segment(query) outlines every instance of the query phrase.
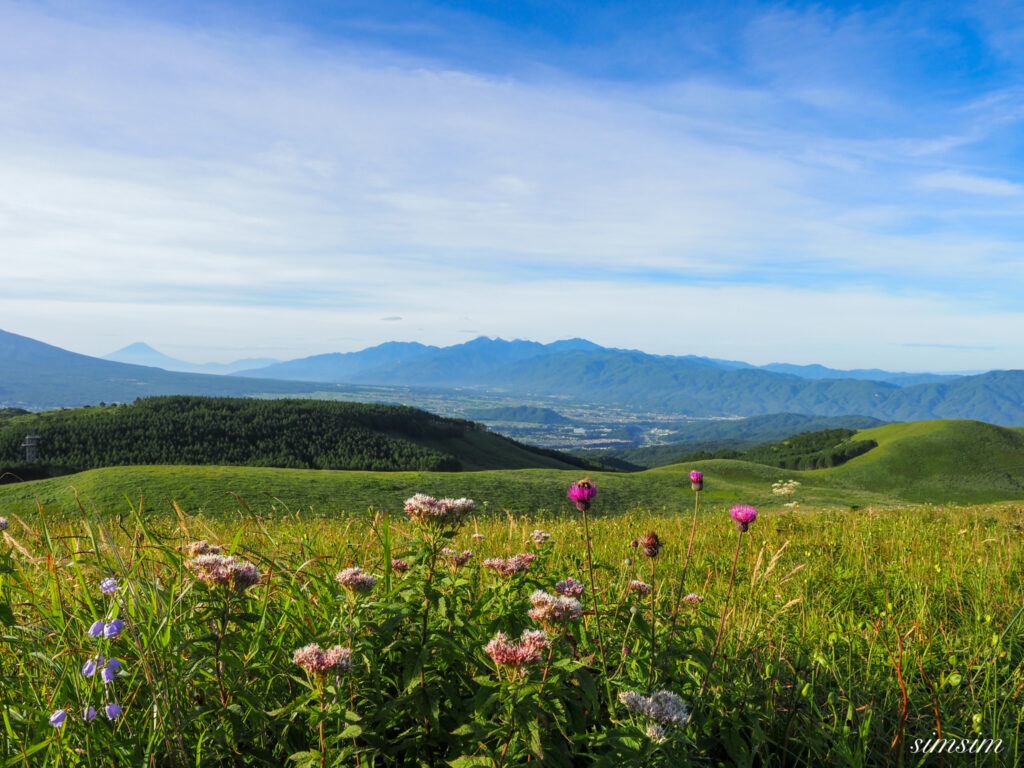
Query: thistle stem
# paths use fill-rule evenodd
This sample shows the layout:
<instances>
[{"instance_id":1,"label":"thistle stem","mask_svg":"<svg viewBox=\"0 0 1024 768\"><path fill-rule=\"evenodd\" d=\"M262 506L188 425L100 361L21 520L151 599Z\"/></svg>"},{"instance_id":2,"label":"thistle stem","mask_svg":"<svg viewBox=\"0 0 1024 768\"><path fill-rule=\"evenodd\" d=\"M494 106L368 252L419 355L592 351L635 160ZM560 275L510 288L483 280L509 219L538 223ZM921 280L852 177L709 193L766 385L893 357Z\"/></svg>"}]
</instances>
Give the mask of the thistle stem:
<instances>
[{"instance_id":1,"label":"thistle stem","mask_svg":"<svg viewBox=\"0 0 1024 768\"><path fill-rule=\"evenodd\" d=\"M682 600L688 569L691 559L691 554L697 526L699 501L700 491L695 491L695 501L694 512L689 540L684 561L684 566L678 587L677 596L669 632L669 642L671 642Z\"/></svg>"},{"instance_id":2,"label":"thistle stem","mask_svg":"<svg viewBox=\"0 0 1024 768\"><path fill-rule=\"evenodd\" d=\"M609 709L612 707L612 701L610 683L607 678L606 651L603 636L600 607L598 603L598 598L593 568L592 550L587 509L583 508L583 515L587 553L587 559L588 571L594 608L601 662L601 672L604 677Z\"/></svg>"},{"instance_id":3,"label":"thistle stem","mask_svg":"<svg viewBox=\"0 0 1024 768\"><path fill-rule=\"evenodd\" d=\"M701 688L702 692L706 687L716 660L721 640L723 633L725 620L734 580L735 572L743 534L741 529L738 535L726 598L721 613L720 623L717 634L714 648L712 652L706 676Z\"/></svg>"}]
</instances>

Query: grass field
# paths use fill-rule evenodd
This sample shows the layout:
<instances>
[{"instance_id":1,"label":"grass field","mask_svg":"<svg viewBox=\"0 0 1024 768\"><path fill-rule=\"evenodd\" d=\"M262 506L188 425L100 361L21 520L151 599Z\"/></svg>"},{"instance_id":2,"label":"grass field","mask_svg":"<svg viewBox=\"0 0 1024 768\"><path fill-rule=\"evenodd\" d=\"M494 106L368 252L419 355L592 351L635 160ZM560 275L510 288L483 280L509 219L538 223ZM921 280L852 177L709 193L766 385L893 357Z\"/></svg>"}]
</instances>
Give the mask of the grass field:
<instances>
[{"instance_id":1,"label":"grass field","mask_svg":"<svg viewBox=\"0 0 1024 768\"><path fill-rule=\"evenodd\" d=\"M186 511L215 515L236 510L235 492L254 508L265 512L301 509L324 516L364 512L370 507L393 510L415 491L441 496L469 496L493 509L531 515L543 510L555 515L572 507L558 490L573 480L579 471L539 470L510 470L452 473L393 472L345 472L237 467L182 466L110 467L36 482L0 486L0 508L25 513L41 504L52 514L78 515L76 496L84 505L108 512L124 512L132 505L161 514L170 513L175 500ZM854 439L875 439L879 447L839 467L798 473L802 486L798 501L820 507L854 508L901 503L979 503L1024 500L1024 431L969 421L934 421L892 425L859 432ZM639 508L685 511L690 503L688 472L696 467L710 478L706 495L709 503L771 502L770 485L778 480L796 476L794 472L740 461L716 460L684 465L672 465L638 473L594 473L601 487L605 513L622 513Z\"/></svg>"},{"instance_id":2,"label":"grass field","mask_svg":"<svg viewBox=\"0 0 1024 768\"><path fill-rule=\"evenodd\" d=\"M362 495L354 514L325 514L331 494L310 504L252 512L227 495L204 515L127 512L116 522L102 505L70 516L34 513L11 515L0 592L4 615L1 757L7 765L527 765L940 765L939 756L926 751L939 735L986 751L946 756L949 765L1015 765L1020 757L1024 648L1021 620L1024 508L1016 504L957 507L891 505L886 509L782 508L764 485L778 474L764 469L760 518L740 535L721 500L755 481L726 461L707 484L721 489L703 498L685 584L681 584L695 494L679 489L680 473L666 470L632 477L632 493L672 491L685 514L643 504L619 515L600 477L592 518L593 574L589 570L582 516L562 502L567 481L563 473L510 473L495 489L547 487L547 513L510 514L488 505L445 535L413 524L397 505L393 516L366 515ZM553 641L533 666L495 665L483 648L502 630L514 639L534 624L526 615L532 592L571 576L584 583L583 618L546 630ZM263 577L249 590L218 589L194 577L181 548L202 538L257 566ZM312 642L352 653L353 669L335 680L296 667L292 652ZM627 707L626 690L642 696L664 688L688 703L689 722L659 720ZM355 565L376 576L377 584L366 596L348 592L331 577ZM539 555L525 572L504 579L481 563L522 552ZM83 665L98 654L116 657L122 666L107 686L83 675ZM457 483L456 476L404 478L377 489L385 501L412 482ZM117 638L91 639L89 626L118 616L127 623ZM656 558L646 558L631 543L653 530L665 545ZM475 552L464 568L448 564L440 546ZM632 578L654 586L650 597L627 591ZM703 598L672 616L683 592ZM97 585L112 576L117 593L104 595ZM412 566L404 576L390 566L396 556ZM539 527L552 537L538 546L529 535ZM60 728L47 721L61 710L69 714ZM124 709L112 721L104 713L111 702ZM82 720L90 705L100 713L95 723ZM210 472L204 483L232 476Z\"/></svg>"}]
</instances>

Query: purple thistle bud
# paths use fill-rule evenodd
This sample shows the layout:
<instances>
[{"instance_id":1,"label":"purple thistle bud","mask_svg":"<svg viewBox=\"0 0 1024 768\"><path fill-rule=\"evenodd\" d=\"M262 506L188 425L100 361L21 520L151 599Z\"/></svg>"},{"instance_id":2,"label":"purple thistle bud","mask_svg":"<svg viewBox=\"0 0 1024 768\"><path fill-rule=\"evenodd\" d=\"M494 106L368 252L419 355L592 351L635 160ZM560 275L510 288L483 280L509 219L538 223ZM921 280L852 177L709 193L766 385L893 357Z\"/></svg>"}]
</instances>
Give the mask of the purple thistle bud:
<instances>
[{"instance_id":1,"label":"purple thistle bud","mask_svg":"<svg viewBox=\"0 0 1024 768\"><path fill-rule=\"evenodd\" d=\"M112 594L116 592L118 587L117 581L113 578L105 578L100 583L101 592L105 594Z\"/></svg>"},{"instance_id":2,"label":"purple thistle bud","mask_svg":"<svg viewBox=\"0 0 1024 768\"><path fill-rule=\"evenodd\" d=\"M742 533L749 531L749 525L755 521L758 515L757 510L752 505L734 505L730 510L730 514L733 520L736 521L738 530Z\"/></svg>"},{"instance_id":3,"label":"purple thistle bud","mask_svg":"<svg viewBox=\"0 0 1024 768\"><path fill-rule=\"evenodd\" d=\"M95 638L102 636L104 631L104 623L102 620L98 620L91 625L88 631L89 635Z\"/></svg>"},{"instance_id":4,"label":"purple thistle bud","mask_svg":"<svg viewBox=\"0 0 1024 768\"><path fill-rule=\"evenodd\" d=\"M63 726L67 715L67 709L59 709L54 712L51 715L48 719L50 724L55 728L59 728Z\"/></svg>"},{"instance_id":5,"label":"purple thistle bud","mask_svg":"<svg viewBox=\"0 0 1024 768\"><path fill-rule=\"evenodd\" d=\"M695 491L699 491L703 490L703 473L696 470L690 471L691 489Z\"/></svg>"},{"instance_id":6,"label":"purple thistle bud","mask_svg":"<svg viewBox=\"0 0 1024 768\"><path fill-rule=\"evenodd\" d=\"M94 707L90 705L84 710L83 715L83 720L86 722L92 722L97 716L97 711Z\"/></svg>"},{"instance_id":7,"label":"purple thistle bud","mask_svg":"<svg viewBox=\"0 0 1024 768\"><path fill-rule=\"evenodd\" d=\"M124 622L121 620L116 618L104 626L103 633L103 637L109 640L119 636L124 626Z\"/></svg>"},{"instance_id":8,"label":"purple thistle bud","mask_svg":"<svg viewBox=\"0 0 1024 768\"><path fill-rule=\"evenodd\" d=\"M112 721L117 719L123 712L123 708L119 705L115 703L110 703L105 708L105 713L108 719Z\"/></svg>"}]
</instances>

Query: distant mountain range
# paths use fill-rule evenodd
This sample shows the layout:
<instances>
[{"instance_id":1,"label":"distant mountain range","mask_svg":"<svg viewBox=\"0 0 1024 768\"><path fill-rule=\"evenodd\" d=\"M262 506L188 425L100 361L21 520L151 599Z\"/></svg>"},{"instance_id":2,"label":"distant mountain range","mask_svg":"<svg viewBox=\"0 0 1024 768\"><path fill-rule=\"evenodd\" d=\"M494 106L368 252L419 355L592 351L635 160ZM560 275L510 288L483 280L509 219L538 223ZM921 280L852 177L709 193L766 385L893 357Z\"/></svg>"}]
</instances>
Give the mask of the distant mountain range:
<instances>
[{"instance_id":1,"label":"distant mountain range","mask_svg":"<svg viewBox=\"0 0 1024 768\"><path fill-rule=\"evenodd\" d=\"M136 398L160 395L195 394L214 396L251 396L259 394L296 394L309 392L309 386L290 381L277 381L217 375L171 372L158 368L115 362L75 353L22 336L0 330L0 407L17 407L35 410L96 404L102 402L133 402ZM317 385L321 389L331 390L330 385Z\"/></svg>"},{"instance_id":2,"label":"distant mountain range","mask_svg":"<svg viewBox=\"0 0 1024 768\"><path fill-rule=\"evenodd\" d=\"M239 371L265 367L278 363L278 360L270 358L247 358L225 364L215 363L195 364L170 357L141 342L137 342L105 356L101 359L117 362L160 368L168 371L177 372L220 374L231 374Z\"/></svg>"},{"instance_id":3,"label":"distant mountain range","mask_svg":"<svg viewBox=\"0 0 1024 768\"><path fill-rule=\"evenodd\" d=\"M42 408L110 401L130 401L139 396L162 394L197 394L227 396L331 391L338 384L495 390L514 396L549 399L551 403L580 402L632 410L700 417L749 416L787 412L819 416L857 414L887 421L964 418L1005 425L1024 425L1024 371L997 371L967 376L878 372L879 379L862 378L868 372L843 372L818 366L793 366L801 374L694 356L656 356L633 350L609 349L578 338L546 344L528 341L480 338L443 349L410 342L391 342L358 352L320 355L220 376L174 372L87 357L0 330L0 406Z\"/></svg>"}]
</instances>

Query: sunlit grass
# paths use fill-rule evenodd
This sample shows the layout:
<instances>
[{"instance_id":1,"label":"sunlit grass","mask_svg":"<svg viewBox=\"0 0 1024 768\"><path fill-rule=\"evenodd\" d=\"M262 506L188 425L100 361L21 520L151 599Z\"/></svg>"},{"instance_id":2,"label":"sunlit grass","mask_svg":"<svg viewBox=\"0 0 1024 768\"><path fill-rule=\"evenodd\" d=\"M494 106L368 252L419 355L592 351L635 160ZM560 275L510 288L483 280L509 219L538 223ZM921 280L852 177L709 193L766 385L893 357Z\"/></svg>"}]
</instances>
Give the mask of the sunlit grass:
<instances>
[{"instance_id":1,"label":"sunlit grass","mask_svg":"<svg viewBox=\"0 0 1024 768\"><path fill-rule=\"evenodd\" d=\"M710 660L738 537L724 503L701 509L685 590L704 599L671 622L692 518L645 507L602 516L600 495L590 522L606 652L599 654L581 519L577 512L519 515L483 507L450 538L426 536L400 513L327 516L277 505L254 514L234 500L229 517L175 513L110 515L83 505L77 520L35 513L9 516L0 586L3 622L0 756L9 765L278 765L492 765L537 762L554 765L917 765L938 759L913 751L916 738L1002 739L1000 754L956 755L956 765L1016 764L1024 683L1020 622L1024 509L1014 506L783 509L767 505L740 543L735 581L718 654ZM571 576L587 584L584 618L554 643L549 660L518 679L498 674L483 648L499 629L514 638L535 625L526 617L531 593ZM209 589L191 579L180 548L202 538L259 567L263 580L243 594ZM663 689L679 694L693 713L687 728L669 727L664 744L645 735L650 724L617 703L617 691ZM339 680L315 680L291 662L293 651L312 642L352 649L353 671ZM358 600L333 581L334 573L358 565L380 579L370 595ZM505 581L481 565L485 558L538 553L531 570ZM81 666L99 652L125 663L113 684L82 676ZM127 625L112 641L89 637L89 625L118 615ZM631 542L654 530L665 546L654 561L637 553ZM438 553L441 546L476 552L464 569L454 569ZM632 578L654 584L653 601L626 592ZM101 594L98 584L113 575L121 586L114 597ZM114 700L125 713L109 722L102 708ZM412 563L405 577L390 569L392 557ZM538 548L529 535L539 527L552 537ZM63 707L69 714L57 729L47 719ZM100 712L91 724L81 718L87 705Z\"/></svg>"}]
</instances>

